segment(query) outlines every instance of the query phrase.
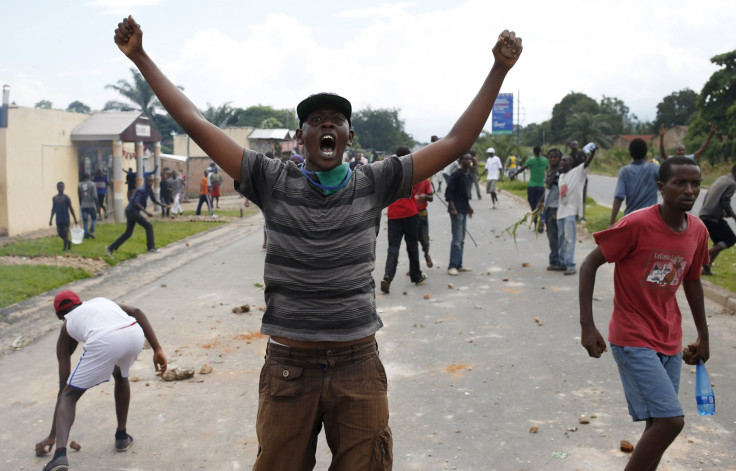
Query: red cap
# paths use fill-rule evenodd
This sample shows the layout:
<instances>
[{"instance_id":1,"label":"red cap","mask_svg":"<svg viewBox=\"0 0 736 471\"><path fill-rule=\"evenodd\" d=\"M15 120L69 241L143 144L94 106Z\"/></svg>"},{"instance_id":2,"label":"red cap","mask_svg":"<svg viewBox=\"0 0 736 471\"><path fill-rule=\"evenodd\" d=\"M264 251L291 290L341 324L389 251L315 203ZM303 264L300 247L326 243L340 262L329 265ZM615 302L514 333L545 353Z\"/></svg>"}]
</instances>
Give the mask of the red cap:
<instances>
[{"instance_id":1,"label":"red cap","mask_svg":"<svg viewBox=\"0 0 736 471\"><path fill-rule=\"evenodd\" d=\"M76 293L70 290L63 290L56 295L54 299L54 306L56 313L65 310L73 305L79 305L82 303L80 299Z\"/></svg>"}]
</instances>

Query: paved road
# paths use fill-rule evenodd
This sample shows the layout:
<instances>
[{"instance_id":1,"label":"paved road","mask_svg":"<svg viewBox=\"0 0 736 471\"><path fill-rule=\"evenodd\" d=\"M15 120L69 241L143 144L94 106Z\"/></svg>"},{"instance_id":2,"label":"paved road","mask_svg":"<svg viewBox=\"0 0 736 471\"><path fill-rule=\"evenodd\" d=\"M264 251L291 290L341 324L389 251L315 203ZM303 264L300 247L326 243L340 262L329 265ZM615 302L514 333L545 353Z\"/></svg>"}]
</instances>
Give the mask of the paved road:
<instances>
[{"instance_id":1,"label":"paved road","mask_svg":"<svg viewBox=\"0 0 736 471\"><path fill-rule=\"evenodd\" d=\"M526 212L523 204L504 194L499 209L491 210L487 201L473 202L477 213L468 226L478 245L466 240L465 264L475 270L454 278L446 274L450 234L448 216L438 200L430 206L432 253L439 267L427 270L429 281L418 288L401 275L394 281L391 294L376 297L385 326L378 334L379 348L389 376L390 423L394 434L394 470L556 470L623 469L628 457L617 449L622 438L635 443L643 427L629 421L615 365L609 353L598 360L590 359L579 344L576 278L547 271L547 241L522 227L515 242L503 231ZM114 267L104 275L70 285L85 298L101 295L142 308L149 316L173 366L213 366L214 372L179 382L163 383L153 373L150 350L144 350L133 368L133 398L128 430L137 439L130 453L114 453L112 442L115 425L112 384L106 383L89 391L81 400L71 438L82 444L82 451L69 453L73 470L249 470L256 454L255 422L258 378L266 343L258 333L263 297L261 287L263 258L260 216L256 216L181 242ZM0 465L3 470L41 469L49 458L35 458L32 446L48 432L56 391L57 374L54 351L58 325L51 308L52 295L42 295L2 314L0 372L0 439L4 445ZM736 401L732 359L736 341L733 317L720 314L717 307L707 303L712 342L712 358L708 365L717 395L718 415L702 418L695 413L694 376L684 365L680 396L687 415L685 430L663 458L662 470L736 469ZM605 334L612 301L612 268L601 267L595 293L597 323ZM376 281L382 277L387 235L383 228L378 237ZM26 333L36 340L17 351L6 350L19 333ZM316 470L328 469L329 451L321 439ZM686 304L682 300L686 340L695 338ZM593 247L589 238L577 244L578 261ZM248 303L252 312L234 315L231 308ZM595 416L587 426L577 422L580 415ZM408 263L403 252L398 273L406 272Z\"/></svg>"}]
</instances>

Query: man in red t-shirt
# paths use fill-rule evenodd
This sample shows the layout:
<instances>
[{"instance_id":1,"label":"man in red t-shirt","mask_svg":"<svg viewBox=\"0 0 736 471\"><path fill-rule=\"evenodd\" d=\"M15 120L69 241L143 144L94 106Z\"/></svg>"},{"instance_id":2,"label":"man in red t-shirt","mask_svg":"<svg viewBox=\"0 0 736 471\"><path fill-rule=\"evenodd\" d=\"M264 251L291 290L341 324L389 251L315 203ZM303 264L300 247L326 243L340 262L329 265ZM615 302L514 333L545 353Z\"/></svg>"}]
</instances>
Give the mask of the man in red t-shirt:
<instances>
[{"instance_id":1,"label":"man in red t-shirt","mask_svg":"<svg viewBox=\"0 0 736 471\"><path fill-rule=\"evenodd\" d=\"M429 252L430 241L429 236L428 217L427 210L428 202L433 201L433 190L429 179L426 179L412 186L412 199L415 201L418 213L418 238L423 250L425 261L428 268L433 267L433 262Z\"/></svg>"},{"instance_id":2,"label":"man in red t-shirt","mask_svg":"<svg viewBox=\"0 0 736 471\"><path fill-rule=\"evenodd\" d=\"M674 157L664 161L659 170L658 187L663 196L663 203L629 213L610 229L593 234L598 245L584 260L580 270L579 301L580 305L581 343L592 357L598 358L607 350L605 341L593 322L592 301L596 272L603 263L615 263L614 280L614 306L609 325L608 339L619 370L630 413L634 421L646 421L645 429L625 470L655 470L665 451L684 427L683 413L678 397L682 342L681 314L676 299L676 290L682 283L698 334L690 364L709 360L709 342L700 275L700 267L708 262L708 233L702 221L688 213L698 196L701 180L700 169L694 160L683 157Z\"/></svg>"},{"instance_id":3,"label":"man in red t-shirt","mask_svg":"<svg viewBox=\"0 0 736 471\"><path fill-rule=\"evenodd\" d=\"M418 249L419 220L416 199L416 187L424 182L420 182L412 187L412 197L400 199L388 206L388 240L389 244L384 276L380 284L381 292L388 294L390 290L390 284L394 278L396 271L402 238L406 240L407 252L409 257L410 267L409 273L411 281L417 285L423 284L427 278L420 268ZM398 157L410 154L410 150L406 147L400 147L395 151Z\"/></svg>"}]
</instances>

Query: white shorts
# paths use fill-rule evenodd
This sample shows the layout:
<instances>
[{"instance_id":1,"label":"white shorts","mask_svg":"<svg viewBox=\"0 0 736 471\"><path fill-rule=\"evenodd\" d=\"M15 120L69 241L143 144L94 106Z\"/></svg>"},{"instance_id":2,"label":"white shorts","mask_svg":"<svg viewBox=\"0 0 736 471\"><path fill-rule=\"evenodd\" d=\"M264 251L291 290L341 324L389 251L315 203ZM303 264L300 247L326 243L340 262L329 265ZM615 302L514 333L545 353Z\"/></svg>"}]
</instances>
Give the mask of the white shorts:
<instances>
[{"instance_id":1,"label":"white shorts","mask_svg":"<svg viewBox=\"0 0 736 471\"><path fill-rule=\"evenodd\" d=\"M123 378L128 378L130 368L137 358L143 347L145 337L142 328L136 324L106 333L100 338L84 345L83 353L66 384L76 389L85 390L109 380L114 370L115 366L119 367Z\"/></svg>"}]
</instances>

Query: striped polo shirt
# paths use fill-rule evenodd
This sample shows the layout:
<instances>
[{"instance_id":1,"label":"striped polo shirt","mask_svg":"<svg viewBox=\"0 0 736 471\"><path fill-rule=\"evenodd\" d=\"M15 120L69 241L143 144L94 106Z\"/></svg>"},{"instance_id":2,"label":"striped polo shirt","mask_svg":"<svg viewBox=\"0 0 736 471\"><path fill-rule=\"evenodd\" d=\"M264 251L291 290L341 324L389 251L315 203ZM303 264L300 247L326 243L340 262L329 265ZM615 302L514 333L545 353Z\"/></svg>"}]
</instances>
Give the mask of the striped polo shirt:
<instances>
[{"instance_id":1,"label":"striped polo shirt","mask_svg":"<svg viewBox=\"0 0 736 471\"><path fill-rule=\"evenodd\" d=\"M359 339L372 334L383 326L376 311L373 272L375 264L376 241L382 210L397 199L411 196L412 156L395 157L356 167L347 186L329 196L309 183L294 162L271 159L245 148L242 160L240 183L236 183L237 190L261 208L266 222L268 241L264 272L266 310L262 320L261 333L303 341L347 341Z\"/></svg>"}]
</instances>

